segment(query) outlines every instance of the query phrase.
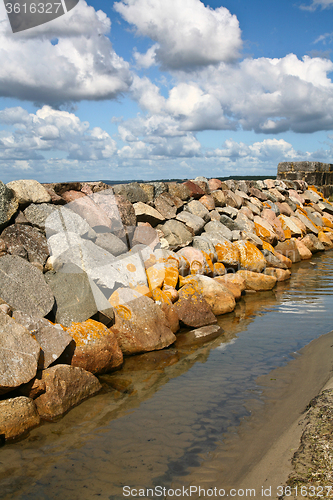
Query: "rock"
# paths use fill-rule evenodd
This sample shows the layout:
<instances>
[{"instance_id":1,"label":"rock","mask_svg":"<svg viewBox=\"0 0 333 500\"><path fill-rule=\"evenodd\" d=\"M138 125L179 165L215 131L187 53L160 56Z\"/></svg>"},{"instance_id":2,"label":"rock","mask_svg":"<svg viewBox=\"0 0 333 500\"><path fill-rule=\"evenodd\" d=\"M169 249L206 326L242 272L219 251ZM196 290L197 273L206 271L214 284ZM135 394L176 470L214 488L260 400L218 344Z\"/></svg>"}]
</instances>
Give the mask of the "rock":
<instances>
[{"instance_id":1,"label":"rock","mask_svg":"<svg viewBox=\"0 0 333 500\"><path fill-rule=\"evenodd\" d=\"M263 192L258 189L254 187L251 187L249 190L249 195L252 197L256 198L261 201L265 201L267 200L267 196Z\"/></svg>"},{"instance_id":2,"label":"rock","mask_svg":"<svg viewBox=\"0 0 333 500\"><path fill-rule=\"evenodd\" d=\"M271 290L275 285L277 281L277 278L273 276L268 276L264 274L244 270L240 270L237 274L240 274L245 281L246 287L247 290L262 291Z\"/></svg>"},{"instance_id":3,"label":"rock","mask_svg":"<svg viewBox=\"0 0 333 500\"><path fill-rule=\"evenodd\" d=\"M40 183L35 180L18 180L7 183L7 187L13 190L18 201L22 205L30 203L48 203L51 201L51 197L44 187Z\"/></svg>"},{"instance_id":4,"label":"rock","mask_svg":"<svg viewBox=\"0 0 333 500\"><path fill-rule=\"evenodd\" d=\"M215 277L214 279L219 283L226 287L231 294L235 297L233 298L237 301L240 300L242 293L241 289L237 284L230 282L232 281L227 281L223 279L224 277L222 276L220 277Z\"/></svg>"},{"instance_id":5,"label":"rock","mask_svg":"<svg viewBox=\"0 0 333 500\"><path fill-rule=\"evenodd\" d=\"M96 245L111 253L112 255L116 257L120 255L124 254L128 252L128 248L126 243L115 235L111 233L102 233L97 235L95 242Z\"/></svg>"},{"instance_id":6,"label":"rock","mask_svg":"<svg viewBox=\"0 0 333 500\"><path fill-rule=\"evenodd\" d=\"M197 328L218 322L211 308L199 290L198 284L189 282L179 290L179 300L174 305L179 319L186 326Z\"/></svg>"},{"instance_id":7,"label":"rock","mask_svg":"<svg viewBox=\"0 0 333 500\"><path fill-rule=\"evenodd\" d=\"M302 236L302 231L298 225L291 218L284 215L280 215L278 218L281 222L283 230L290 230L292 236Z\"/></svg>"},{"instance_id":8,"label":"rock","mask_svg":"<svg viewBox=\"0 0 333 500\"><path fill-rule=\"evenodd\" d=\"M323 225L323 223L321 215L312 208L308 207L305 207L305 210L308 218L312 221L314 225L322 227Z\"/></svg>"},{"instance_id":9,"label":"rock","mask_svg":"<svg viewBox=\"0 0 333 500\"><path fill-rule=\"evenodd\" d=\"M284 203L277 202L276 204L279 209L281 215L292 216L294 212L288 204L289 203L283 202Z\"/></svg>"},{"instance_id":10,"label":"rock","mask_svg":"<svg viewBox=\"0 0 333 500\"><path fill-rule=\"evenodd\" d=\"M141 189L145 192L147 196L148 202L152 202L154 201L155 189L153 184L147 183L140 183L139 185Z\"/></svg>"},{"instance_id":11,"label":"rock","mask_svg":"<svg viewBox=\"0 0 333 500\"><path fill-rule=\"evenodd\" d=\"M264 206L262 202L257 198L251 196L250 198L250 202L247 200L245 200L245 204L252 210L252 212L257 214L258 215L256 211L255 211L253 207L256 207L260 212L263 210ZM248 204L251 203L251 205Z\"/></svg>"},{"instance_id":12,"label":"rock","mask_svg":"<svg viewBox=\"0 0 333 500\"><path fill-rule=\"evenodd\" d=\"M200 217L191 213L186 211L182 211L176 216L176 220L177 220L185 224L191 230L193 230L194 234L199 234L203 229L205 225L205 221Z\"/></svg>"},{"instance_id":13,"label":"rock","mask_svg":"<svg viewBox=\"0 0 333 500\"><path fill-rule=\"evenodd\" d=\"M229 240L230 242L232 239L232 232L230 229L220 222L216 221L212 221L208 223L207 223L204 228L205 232L209 234L215 235L221 238L225 238Z\"/></svg>"},{"instance_id":14,"label":"rock","mask_svg":"<svg viewBox=\"0 0 333 500\"><path fill-rule=\"evenodd\" d=\"M13 191L0 181L0 229L4 228L17 211L19 206L19 203Z\"/></svg>"},{"instance_id":15,"label":"rock","mask_svg":"<svg viewBox=\"0 0 333 500\"><path fill-rule=\"evenodd\" d=\"M224 207L225 205L225 196L223 192L224 191L219 190L217 191L212 191L211 193L211 197L212 195L215 205L215 207Z\"/></svg>"},{"instance_id":16,"label":"rock","mask_svg":"<svg viewBox=\"0 0 333 500\"><path fill-rule=\"evenodd\" d=\"M32 399L23 396L21 397L11 398L0 402L0 435L6 440L15 438L25 433L29 430L39 425L40 419L35 405Z\"/></svg>"},{"instance_id":17,"label":"rock","mask_svg":"<svg viewBox=\"0 0 333 500\"><path fill-rule=\"evenodd\" d=\"M167 220L175 218L177 213L177 208L174 202L174 200L172 196L168 193L162 193L161 195L156 198L155 197L154 203L156 210Z\"/></svg>"},{"instance_id":18,"label":"rock","mask_svg":"<svg viewBox=\"0 0 333 500\"><path fill-rule=\"evenodd\" d=\"M225 204L229 206L237 209L241 208L241 207L243 203L243 199L239 196L232 192L231 190L228 190L224 192L225 198Z\"/></svg>"},{"instance_id":19,"label":"rock","mask_svg":"<svg viewBox=\"0 0 333 500\"><path fill-rule=\"evenodd\" d=\"M280 258L275 255L274 250L272 252L268 250L264 249L263 250L262 252L266 260L268 267L275 268L284 269L288 269L287 265L283 262L282 262Z\"/></svg>"},{"instance_id":20,"label":"rock","mask_svg":"<svg viewBox=\"0 0 333 500\"><path fill-rule=\"evenodd\" d=\"M214 198L212 195L205 195L199 199L199 202L203 204L207 209L209 211L211 211L215 209L215 205Z\"/></svg>"},{"instance_id":21,"label":"rock","mask_svg":"<svg viewBox=\"0 0 333 500\"><path fill-rule=\"evenodd\" d=\"M213 178L211 179L209 179L208 184L210 190L213 191L218 190L222 188L222 184L221 180Z\"/></svg>"},{"instance_id":22,"label":"rock","mask_svg":"<svg viewBox=\"0 0 333 500\"><path fill-rule=\"evenodd\" d=\"M209 325L189 331L190 332L183 333L177 336L176 347L180 347L188 345L196 344L210 341L216 338L224 332L218 325Z\"/></svg>"},{"instance_id":23,"label":"rock","mask_svg":"<svg viewBox=\"0 0 333 500\"><path fill-rule=\"evenodd\" d=\"M332 241L327 234L322 231L320 231L318 235L318 238L319 240L323 245L326 251L327 250L332 249L333 247Z\"/></svg>"},{"instance_id":24,"label":"rock","mask_svg":"<svg viewBox=\"0 0 333 500\"><path fill-rule=\"evenodd\" d=\"M172 344L176 339L169 327L168 322L161 308L149 298L136 293L129 289L120 289L117 290L118 297L113 293L111 304L114 305L115 313L115 324L111 329L115 334L119 345L123 353L127 355L144 352L162 349Z\"/></svg>"},{"instance_id":25,"label":"rock","mask_svg":"<svg viewBox=\"0 0 333 500\"><path fill-rule=\"evenodd\" d=\"M288 270L281 269L277 268L271 268L267 267L264 272L265 275L272 276L276 278L278 282L285 281L291 278L291 272Z\"/></svg>"},{"instance_id":26,"label":"rock","mask_svg":"<svg viewBox=\"0 0 333 500\"><path fill-rule=\"evenodd\" d=\"M220 221L220 213L215 209L211 211L210 212L210 218L212 221L217 220L215 221Z\"/></svg>"},{"instance_id":27,"label":"rock","mask_svg":"<svg viewBox=\"0 0 333 500\"><path fill-rule=\"evenodd\" d=\"M191 247L185 247L177 252L177 254L181 255L186 258L190 265L190 273L193 274L204 274L205 272L205 259L203 253L199 249Z\"/></svg>"},{"instance_id":28,"label":"rock","mask_svg":"<svg viewBox=\"0 0 333 500\"><path fill-rule=\"evenodd\" d=\"M254 216L251 210L247 207L243 206L239 211L238 213L241 214L245 215L249 220L253 222Z\"/></svg>"},{"instance_id":29,"label":"rock","mask_svg":"<svg viewBox=\"0 0 333 500\"><path fill-rule=\"evenodd\" d=\"M62 194L62 198L67 202L65 203L70 203L75 201L86 196L83 192L72 190L68 190L70 191L67 191Z\"/></svg>"},{"instance_id":30,"label":"rock","mask_svg":"<svg viewBox=\"0 0 333 500\"><path fill-rule=\"evenodd\" d=\"M32 204L27 207L24 211L24 215L27 220L32 226L36 227L44 232L45 232L45 223L47 219L51 213L59 209L54 206L50 204L42 203L40 204Z\"/></svg>"},{"instance_id":31,"label":"rock","mask_svg":"<svg viewBox=\"0 0 333 500\"><path fill-rule=\"evenodd\" d=\"M226 239L221 240L214 245L216 250L218 262L223 263L226 268L230 269L238 268L240 261L240 256L238 247Z\"/></svg>"},{"instance_id":32,"label":"rock","mask_svg":"<svg viewBox=\"0 0 333 500\"><path fill-rule=\"evenodd\" d=\"M172 303L174 303L179 299L179 295L178 290L171 286L166 284L163 285L163 290L167 296L168 296Z\"/></svg>"},{"instance_id":33,"label":"rock","mask_svg":"<svg viewBox=\"0 0 333 500\"><path fill-rule=\"evenodd\" d=\"M333 215L333 205L330 203L322 201L321 201L317 203L320 210L329 214Z\"/></svg>"},{"instance_id":34,"label":"rock","mask_svg":"<svg viewBox=\"0 0 333 500\"><path fill-rule=\"evenodd\" d=\"M189 180L183 183L183 185L187 187L190 193L190 197L192 197L196 199L198 199L206 194L204 190L199 187L199 185Z\"/></svg>"},{"instance_id":35,"label":"rock","mask_svg":"<svg viewBox=\"0 0 333 500\"><path fill-rule=\"evenodd\" d=\"M275 187L275 180L271 179L266 179L263 181L267 189L274 189Z\"/></svg>"},{"instance_id":36,"label":"rock","mask_svg":"<svg viewBox=\"0 0 333 500\"><path fill-rule=\"evenodd\" d=\"M203 235L194 237L193 242L192 241L193 248L196 248L201 251L207 253L212 261L212 262L216 262L217 260L217 254L214 246L212 242L209 238L208 239L204 233Z\"/></svg>"},{"instance_id":37,"label":"rock","mask_svg":"<svg viewBox=\"0 0 333 500\"><path fill-rule=\"evenodd\" d=\"M42 372L37 372L37 376L29 382L26 384L21 385L18 390L19 394L28 398L35 399L40 395L44 393L46 389L45 384L45 382L41 380Z\"/></svg>"},{"instance_id":38,"label":"rock","mask_svg":"<svg viewBox=\"0 0 333 500\"><path fill-rule=\"evenodd\" d=\"M139 244L149 247L153 250L157 247L159 247L159 239L157 231L151 227L148 223L143 223L147 225L137 226L134 231L133 236L131 243L132 248Z\"/></svg>"},{"instance_id":39,"label":"rock","mask_svg":"<svg viewBox=\"0 0 333 500\"><path fill-rule=\"evenodd\" d=\"M1 354L0 361L0 395L12 390L29 381L35 377L37 370L37 366L40 354L40 347L36 341L31 336L28 330L4 313L0 313L0 350Z\"/></svg>"},{"instance_id":40,"label":"rock","mask_svg":"<svg viewBox=\"0 0 333 500\"><path fill-rule=\"evenodd\" d=\"M92 230L87 221L79 215L66 206L67 207L62 207L52 211L45 221L45 230L47 238L58 233L72 233L76 234L80 236L88 236ZM87 197L86 200L90 200Z\"/></svg>"},{"instance_id":41,"label":"rock","mask_svg":"<svg viewBox=\"0 0 333 500\"><path fill-rule=\"evenodd\" d=\"M191 196L191 192L190 191L186 185L174 182L169 182L171 183L167 183L168 187L168 190L171 196L175 196L179 198L184 201L188 200Z\"/></svg>"},{"instance_id":42,"label":"rock","mask_svg":"<svg viewBox=\"0 0 333 500\"><path fill-rule=\"evenodd\" d=\"M43 371L42 379L45 383L46 392L35 399L35 403L40 417L47 420L50 420L63 414L73 407L77 405L85 399L95 394L100 391L101 385L97 378L92 374L82 369L82 368L59 364Z\"/></svg>"},{"instance_id":43,"label":"rock","mask_svg":"<svg viewBox=\"0 0 333 500\"><path fill-rule=\"evenodd\" d=\"M2 232L1 237L7 247L7 252L12 255L16 255L26 257L31 263L36 262L40 263L43 267L49 255L49 250L46 238L40 231L33 227L19 224L15 224L8 227Z\"/></svg>"},{"instance_id":44,"label":"rock","mask_svg":"<svg viewBox=\"0 0 333 500\"><path fill-rule=\"evenodd\" d=\"M68 362L73 366L79 367L94 374L100 374L112 371L120 367L123 361L123 355L113 331L109 329L104 325L96 321L90 319L82 323L72 323L71 327L67 330L68 335L74 340L75 345L69 354Z\"/></svg>"},{"instance_id":45,"label":"rock","mask_svg":"<svg viewBox=\"0 0 333 500\"><path fill-rule=\"evenodd\" d=\"M237 225L239 230L244 231L251 233L255 232L255 227L253 222L243 213L239 212L236 217L235 222Z\"/></svg>"},{"instance_id":46,"label":"rock","mask_svg":"<svg viewBox=\"0 0 333 500\"><path fill-rule=\"evenodd\" d=\"M226 215L231 219L236 219L237 216L239 212L239 210L235 208L229 206L225 206L227 207L219 208L219 213L221 213L221 215Z\"/></svg>"},{"instance_id":47,"label":"rock","mask_svg":"<svg viewBox=\"0 0 333 500\"><path fill-rule=\"evenodd\" d=\"M133 205L135 212L136 217L138 222L148 222L154 227L158 224L166 220L165 219L165 218L162 214L152 207L141 202L138 202Z\"/></svg>"},{"instance_id":48,"label":"rock","mask_svg":"<svg viewBox=\"0 0 333 500\"><path fill-rule=\"evenodd\" d=\"M246 270L258 272L262 272L266 266L266 259L258 248L249 241L238 241L233 244L239 249L240 263L241 268Z\"/></svg>"},{"instance_id":49,"label":"rock","mask_svg":"<svg viewBox=\"0 0 333 500\"><path fill-rule=\"evenodd\" d=\"M163 231L164 237L168 243L171 249L175 250L188 245L192 242L193 237L189 230L187 229L185 225L178 221L174 220L170 220L161 226L158 227Z\"/></svg>"},{"instance_id":50,"label":"rock","mask_svg":"<svg viewBox=\"0 0 333 500\"><path fill-rule=\"evenodd\" d=\"M284 241L285 237L283 229L281 222L272 209L270 209L264 208L262 212L262 219L267 220L267 221L271 226L276 234L279 241Z\"/></svg>"},{"instance_id":51,"label":"rock","mask_svg":"<svg viewBox=\"0 0 333 500\"><path fill-rule=\"evenodd\" d=\"M45 188L51 199L51 203L54 205L65 205L66 203L66 201L60 196L50 187L45 187Z\"/></svg>"},{"instance_id":52,"label":"rock","mask_svg":"<svg viewBox=\"0 0 333 500\"><path fill-rule=\"evenodd\" d=\"M312 253L302 241L296 239L296 243L301 259L302 260L306 260L311 259L312 255Z\"/></svg>"},{"instance_id":53,"label":"rock","mask_svg":"<svg viewBox=\"0 0 333 500\"><path fill-rule=\"evenodd\" d=\"M201 218L207 223L210 219L209 211L207 209L203 204L196 200L192 200L185 206L184 210L189 212Z\"/></svg>"},{"instance_id":54,"label":"rock","mask_svg":"<svg viewBox=\"0 0 333 500\"><path fill-rule=\"evenodd\" d=\"M220 218L220 222L231 231L237 230L241 230L241 226L237 224L237 222L233 220L229 217L223 214L222 214Z\"/></svg>"},{"instance_id":55,"label":"rock","mask_svg":"<svg viewBox=\"0 0 333 500\"><path fill-rule=\"evenodd\" d=\"M165 271L165 263L157 263L149 267L146 271L149 288L152 292L155 288L162 288L165 277L166 272Z\"/></svg>"},{"instance_id":56,"label":"rock","mask_svg":"<svg viewBox=\"0 0 333 500\"><path fill-rule=\"evenodd\" d=\"M239 190L243 191L244 193L248 194L249 190L249 185L250 181L247 181L241 180L237 182L237 186Z\"/></svg>"},{"instance_id":57,"label":"rock","mask_svg":"<svg viewBox=\"0 0 333 500\"><path fill-rule=\"evenodd\" d=\"M195 275L197 276L189 276L183 279L187 283L194 283L199 292L204 298L211 307L212 311L215 315L220 315L225 314L232 311L235 307L236 303L233 295L226 287L216 281L215 279L205 276Z\"/></svg>"},{"instance_id":58,"label":"rock","mask_svg":"<svg viewBox=\"0 0 333 500\"><path fill-rule=\"evenodd\" d=\"M275 250L277 252L288 258L292 261L292 263L300 262L302 260L301 259L297 246L295 238L290 240L286 240L285 242L280 242L276 245Z\"/></svg>"},{"instance_id":59,"label":"rock","mask_svg":"<svg viewBox=\"0 0 333 500\"><path fill-rule=\"evenodd\" d=\"M202 176L198 176L192 181L196 184L207 194L210 194L209 186L207 177Z\"/></svg>"},{"instance_id":60,"label":"rock","mask_svg":"<svg viewBox=\"0 0 333 500\"><path fill-rule=\"evenodd\" d=\"M42 350L39 362L39 367L43 369L47 368L59 358L66 348L73 340L60 324L54 324L44 318L36 320L30 316L20 311L14 311L13 318L18 323L25 327L36 340Z\"/></svg>"},{"instance_id":61,"label":"rock","mask_svg":"<svg viewBox=\"0 0 333 500\"><path fill-rule=\"evenodd\" d=\"M213 276L215 277L222 276L226 274L226 270L224 265L221 263L217 263L216 261L213 265L214 270L213 272Z\"/></svg>"},{"instance_id":62,"label":"rock","mask_svg":"<svg viewBox=\"0 0 333 500\"><path fill-rule=\"evenodd\" d=\"M253 233L245 231L244 230L241 234L241 239L245 241L248 241L255 245L257 248L262 249L264 244L263 240Z\"/></svg>"},{"instance_id":63,"label":"rock","mask_svg":"<svg viewBox=\"0 0 333 500\"><path fill-rule=\"evenodd\" d=\"M254 220L255 228L257 236L264 241L266 241L272 245L276 244L278 238L273 228L269 222L261 217L255 215Z\"/></svg>"},{"instance_id":64,"label":"rock","mask_svg":"<svg viewBox=\"0 0 333 500\"><path fill-rule=\"evenodd\" d=\"M315 253L319 251L324 251L325 249L324 245L321 242L316 236L312 234L309 234L306 236L301 240L306 247L313 253Z\"/></svg>"},{"instance_id":65,"label":"rock","mask_svg":"<svg viewBox=\"0 0 333 500\"><path fill-rule=\"evenodd\" d=\"M88 275L76 266L72 265L67 267L63 271L55 273L45 273L45 279L55 296L55 304L54 313L56 322L68 327L74 322L83 322L98 312L98 304L97 306ZM100 310L105 311L106 306Z\"/></svg>"},{"instance_id":66,"label":"rock","mask_svg":"<svg viewBox=\"0 0 333 500\"><path fill-rule=\"evenodd\" d=\"M244 278L243 279L239 273L228 273L230 274L226 274L222 277L220 277L218 281L221 283L225 282L225 283L227 287L228 283L235 284L241 291L242 293L246 288L246 284Z\"/></svg>"},{"instance_id":67,"label":"rock","mask_svg":"<svg viewBox=\"0 0 333 500\"><path fill-rule=\"evenodd\" d=\"M120 195L116 195L112 197L114 202L112 208L112 212L114 213L113 217L120 218L122 224L126 227L132 227L136 226L137 222L135 210L131 202L124 197ZM110 202L108 205L110 206Z\"/></svg>"},{"instance_id":68,"label":"rock","mask_svg":"<svg viewBox=\"0 0 333 500\"><path fill-rule=\"evenodd\" d=\"M160 306L166 318L169 327L172 332L175 333L180 329L179 320L177 312L175 307L171 304L171 305L164 303L160 305Z\"/></svg>"},{"instance_id":69,"label":"rock","mask_svg":"<svg viewBox=\"0 0 333 500\"><path fill-rule=\"evenodd\" d=\"M304 212L306 211L302 212L298 209L297 211L296 209L295 215L304 225L306 227L306 231L309 232L311 232L317 235L319 231L318 230L316 226L313 223Z\"/></svg>"},{"instance_id":70,"label":"rock","mask_svg":"<svg viewBox=\"0 0 333 500\"><path fill-rule=\"evenodd\" d=\"M115 194L120 195L127 199L127 200L133 204L140 202L144 203L148 203L148 197L146 192L142 189L138 183L134 182L133 183L125 184L114 185L113 188Z\"/></svg>"},{"instance_id":71,"label":"rock","mask_svg":"<svg viewBox=\"0 0 333 500\"><path fill-rule=\"evenodd\" d=\"M6 255L0 258L0 297L11 306L13 310L18 309L32 316L39 318L46 316L52 310L54 303L54 297L51 290L44 280L43 274L32 265L20 257L10 255Z\"/></svg>"}]
</instances>

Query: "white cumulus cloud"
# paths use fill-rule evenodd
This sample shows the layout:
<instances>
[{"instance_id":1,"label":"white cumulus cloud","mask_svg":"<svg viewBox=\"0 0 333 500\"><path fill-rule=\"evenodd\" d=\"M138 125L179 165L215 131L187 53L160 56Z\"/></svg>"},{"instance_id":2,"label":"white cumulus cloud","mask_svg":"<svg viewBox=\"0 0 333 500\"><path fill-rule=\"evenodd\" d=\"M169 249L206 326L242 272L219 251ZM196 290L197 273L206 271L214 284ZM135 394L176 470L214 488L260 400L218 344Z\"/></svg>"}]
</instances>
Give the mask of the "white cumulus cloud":
<instances>
[{"instance_id":1,"label":"white cumulus cloud","mask_svg":"<svg viewBox=\"0 0 333 500\"><path fill-rule=\"evenodd\" d=\"M213 9L205 5L199 0L140 0L123 0L114 4L116 11L120 13L127 22L135 26L138 35L148 37L156 43L145 55L135 54L137 61L147 67L156 62L160 63L164 68L173 69L185 69L212 64L216 64L222 61L235 61L239 56L239 52L242 47L241 34L237 17L233 15L224 7Z\"/></svg>"},{"instance_id":2,"label":"white cumulus cloud","mask_svg":"<svg viewBox=\"0 0 333 500\"><path fill-rule=\"evenodd\" d=\"M111 24L105 13L97 11L83 0L80 0L79 4L67 14L53 21L36 28L13 34L2 2L0 6L0 96L10 97L42 103L57 104L67 101L92 100L115 98L119 93L127 91L132 81L129 64L116 54L108 37Z\"/></svg>"}]
</instances>

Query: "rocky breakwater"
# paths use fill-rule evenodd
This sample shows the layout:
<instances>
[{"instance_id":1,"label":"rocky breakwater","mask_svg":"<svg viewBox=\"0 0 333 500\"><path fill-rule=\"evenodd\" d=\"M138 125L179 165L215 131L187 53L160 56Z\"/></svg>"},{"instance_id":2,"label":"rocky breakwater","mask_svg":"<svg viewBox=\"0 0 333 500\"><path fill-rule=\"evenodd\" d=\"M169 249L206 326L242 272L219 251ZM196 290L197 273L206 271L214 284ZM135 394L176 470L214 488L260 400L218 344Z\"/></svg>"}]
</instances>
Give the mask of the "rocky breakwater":
<instances>
[{"instance_id":1,"label":"rocky breakwater","mask_svg":"<svg viewBox=\"0 0 333 500\"><path fill-rule=\"evenodd\" d=\"M222 181L200 177L183 183L135 183L111 186L101 183L67 183L42 185L32 179L0 184L0 433L3 440L16 438L38 424L41 419L52 420L102 389L97 375L120 369L124 356L167 348L176 341L178 332L193 328L189 339L211 337L220 333L216 316L232 312L243 294L273 289L277 282L290 279L292 263L311 258L313 253L333 248L333 206L314 188L301 181L266 180L262 181Z\"/></svg>"}]
</instances>

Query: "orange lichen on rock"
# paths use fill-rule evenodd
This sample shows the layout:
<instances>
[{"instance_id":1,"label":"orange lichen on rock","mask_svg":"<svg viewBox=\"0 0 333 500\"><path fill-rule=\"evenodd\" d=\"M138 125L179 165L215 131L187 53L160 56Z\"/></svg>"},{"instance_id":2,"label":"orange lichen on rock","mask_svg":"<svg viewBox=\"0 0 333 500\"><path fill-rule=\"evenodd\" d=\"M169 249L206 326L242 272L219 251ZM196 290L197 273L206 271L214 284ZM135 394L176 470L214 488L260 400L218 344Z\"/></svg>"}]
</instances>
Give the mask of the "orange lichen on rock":
<instances>
[{"instance_id":1,"label":"orange lichen on rock","mask_svg":"<svg viewBox=\"0 0 333 500\"><path fill-rule=\"evenodd\" d=\"M178 265L175 265L175 261L173 260L167 260L166 264L165 265L165 270L164 285L176 288L178 282L179 276L179 274Z\"/></svg>"},{"instance_id":2,"label":"orange lichen on rock","mask_svg":"<svg viewBox=\"0 0 333 500\"><path fill-rule=\"evenodd\" d=\"M166 304L171 305L172 303L171 299L169 298L167 293L159 288L155 288L152 292L152 297L154 301L159 303L162 304Z\"/></svg>"},{"instance_id":3,"label":"orange lichen on rock","mask_svg":"<svg viewBox=\"0 0 333 500\"><path fill-rule=\"evenodd\" d=\"M291 231L289 230L291 229L284 229L283 232L284 230L285 239L291 239L292 235Z\"/></svg>"},{"instance_id":4,"label":"orange lichen on rock","mask_svg":"<svg viewBox=\"0 0 333 500\"><path fill-rule=\"evenodd\" d=\"M224 265L235 266L239 265L240 258L239 251L237 247L231 242L226 239L224 242L216 244L215 247L217 255L218 262L222 262Z\"/></svg>"},{"instance_id":5,"label":"orange lichen on rock","mask_svg":"<svg viewBox=\"0 0 333 500\"><path fill-rule=\"evenodd\" d=\"M226 270L224 265L222 263L216 262L218 263L214 263L213 268L214 266L214 276L222 276L226 274Z\"/></svg>"},{"instance_id":6,"label":"orange lichen on rock","mask_svg":"<svg viewBox=\"0 0 333 500\"><path fill-rule=\"evenodd\" d=\"M332 249L333 247L333 245L330 237L322 231L321 230L318 234L318 238L320 242L324 245L325 249Z\"/></svg>"},{"instance_id":7,"label":"orange lichen on rock","mask_svg":"<svg viewBox=\"0 0 333 500\"><path fill-rule=\"evenodd\" d=\"M106 326L94 320L89 319L84 322L78 323L73 322L71 326L67 329L67 333L73 338L77 346L81 347L85 345L89 342L100 339L106 335L111 334Z\"/></svg>"},{"instance_id":8,"label":"orange lichen on rock","mask_svg":"<svg viewBox=\"0 0 333 500\"><path fill-rule=\"evenodd\" d=\"M266 265L266 259L258 248L249 241L238 241L233 244L238 248L240 256L240 260L241 268L246 269L251 271L262 272Z\"/></svg>"},{"instance_id":9,"label":"orange lichen on rock","mask_svg":"<svg viewBox=\"0 0 333 500\"><path fill-rule=\"evenodd\" d=\"M209 276L214 274L214 266L210 257L205 251L202 251L205 261L205 274Z\"/></svg>"},{"instance_id":10,"label":"orange lichen on rock","mask_svg":"<svg viewBox=\"0 0 333 500\"><path fill-rule=\"evenodd\" d=\"M146 273L150 290L152 291L156 288L162 288L165 277L165 268L164 264L156 264L156 265L149 267L146 271Z\"/></svg>"},{"instance_id":11,"label":"orange lichen on rock","mask_svg":"<svg viewBox=\"0 0 333 500\"><path fill-rule=\"evenodd\" d=\"M330 219L326 218L328 217L323 216L322 220L324 224L326 227L323 229L327 229L325 228L327 227L333 229L333 224Z\"/></svg>"},{"instance_id":12,"label":"orange lichen on rock","mask_svg":"<svg viewBox=\"0 0 333 500\"><path fill-rule=\"evenodd\" d=\"M255 225L256 235L263 240L265 240L270 239L271 235L270 231L269 231L265 228L259 224L255 222L254 225Z\"/></svg>"},{"instance_id":13,"label":"orange lichen on rock","mask_svg":"<svg viewBox=\"0 0 333 500\"><path fill-rule=\"evenodd\" d=\"M265 250L269 251L274 254L274 247L269 243L265 241L263 243L263 250Z\"/></svg>"}]
</instances>

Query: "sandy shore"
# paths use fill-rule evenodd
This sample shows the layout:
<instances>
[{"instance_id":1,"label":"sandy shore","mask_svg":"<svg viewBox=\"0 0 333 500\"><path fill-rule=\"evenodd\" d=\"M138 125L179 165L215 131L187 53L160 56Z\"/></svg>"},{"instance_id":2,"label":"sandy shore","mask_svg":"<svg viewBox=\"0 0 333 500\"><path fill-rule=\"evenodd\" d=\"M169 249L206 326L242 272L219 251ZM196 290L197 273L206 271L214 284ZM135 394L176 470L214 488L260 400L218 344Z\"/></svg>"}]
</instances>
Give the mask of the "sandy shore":
<instances>
[{"instance_id":1,"label":"sandy shore","mask_svg":"<svg viewBox=\"0 0 333 500\"><path fill-rule=\"evenodd\" d=\"M324 388L333 387L332 367L333 355L333 331L313 341L296 354L294 359L285 366L275 369L266 376L258 378L257 382L262 388L264 402L260 407L256 401L251 408L251 416L245 419L238 428L228 430L228 436L215 452L213 457L195 472L195 477L191 476L189 484L197 484L212 485L227 490L234 489L238 490L255 489L256 493L255 498L281 498L281 486L286 487L289 474L293 473L292 458L299 448L302 435L306 426L307 408L311 400L319 394ZM242 498L241 494L235 498Z\"/></svg>"},{"instance_id":2,"label":"sandy shore","mask_svg":"<svg viewBox=\"0 0 333 500\"><path fill-rule=\"evenodd\" d=\"M258 383L264 387L264 394L266 402L263 412L254 412L252 418L242 426L240 430L243 452L242 463L252 466L244 476L245 469L240 465L233 483L242 488L256 488L258 498L268 498L261 494L262 486L266 490L271 487L271 498L279 498L281 490L280 486L285 486L289 475L294 472L294 467L291 462L295 452L299 449L301 438L307 424L307 408L312 398L318 395L324 389L333 388L332 366L333 356L333 331L312 342L300 351L301 355L284 367L276 369L266 376L259 379Z\"/></svg>"}]
</instances>

